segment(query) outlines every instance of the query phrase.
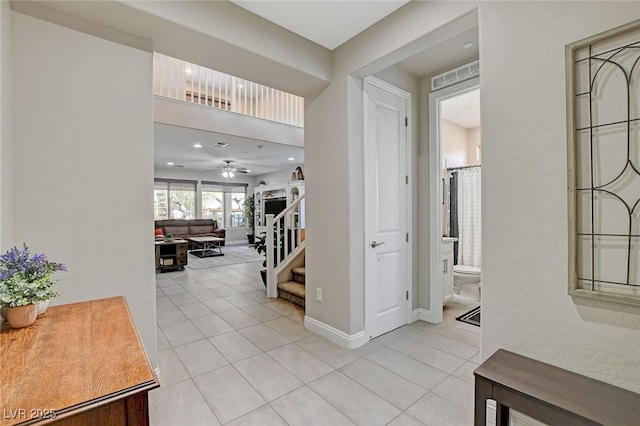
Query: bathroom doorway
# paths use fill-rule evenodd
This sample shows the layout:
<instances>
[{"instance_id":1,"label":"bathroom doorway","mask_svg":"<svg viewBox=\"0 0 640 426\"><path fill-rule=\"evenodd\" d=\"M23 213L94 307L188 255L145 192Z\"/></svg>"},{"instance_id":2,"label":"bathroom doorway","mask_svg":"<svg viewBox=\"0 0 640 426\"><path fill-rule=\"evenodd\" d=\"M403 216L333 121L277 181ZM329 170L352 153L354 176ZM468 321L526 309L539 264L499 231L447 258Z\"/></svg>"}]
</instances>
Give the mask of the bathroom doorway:
<instances>
[{"instance_id":1,"label":"bathroom doorway","mask_svg":"<svg viewBox=\"0 0 640 426\"><path fill-rule=\"evenodd\" d=\"M480 178L481 172L480 105L479 78L474 78L434 92L430 94L430 190L431 234L430 239L431 259L430 309L432 322L439 323L453 316L458 317L479 306L481 293L481 199Z\"/></svg>"}]
</instances>

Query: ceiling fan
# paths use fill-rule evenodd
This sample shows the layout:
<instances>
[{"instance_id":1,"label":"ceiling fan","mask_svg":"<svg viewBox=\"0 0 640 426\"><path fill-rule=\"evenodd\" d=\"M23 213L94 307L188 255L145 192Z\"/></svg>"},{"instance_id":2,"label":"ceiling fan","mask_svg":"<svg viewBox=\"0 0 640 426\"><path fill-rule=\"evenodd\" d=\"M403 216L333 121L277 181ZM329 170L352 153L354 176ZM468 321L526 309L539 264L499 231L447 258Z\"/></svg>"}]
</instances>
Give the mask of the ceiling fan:
<instances>
[{"instance_id":1,"label":"ceiling fan","mask_svg":"<svg viewBox=\"0 0 640 426\"><path fill-rule=\"evenodd\" d=\"M231 163L235 162L232 160L223 160L224 165L221 166L215 169L217 171L221 171L223 176L228 179L233 178L236 173L246 174L251 172L251 170L246 168L240 167L234 167Z\"/></svg>"}]
</instances>

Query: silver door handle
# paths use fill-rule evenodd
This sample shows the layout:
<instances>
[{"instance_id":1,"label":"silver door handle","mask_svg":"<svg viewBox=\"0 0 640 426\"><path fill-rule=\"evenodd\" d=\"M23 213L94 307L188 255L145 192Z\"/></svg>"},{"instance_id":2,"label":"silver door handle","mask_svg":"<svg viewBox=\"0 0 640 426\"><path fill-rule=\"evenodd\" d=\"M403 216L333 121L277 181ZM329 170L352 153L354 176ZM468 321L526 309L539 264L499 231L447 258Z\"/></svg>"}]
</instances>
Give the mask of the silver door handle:
<instances>
[{"instance_id":1,"label":"silver door handle","mask_svg":"<svg viewBox=\"0 0 640 426\"><path fill-rule=\"evenodd\" d=\"M384 244L386 243L384 242L379 242L379 243L375 241L371 241L370 246L371 248L375 248Z\"/></svg>"}]
</instances>

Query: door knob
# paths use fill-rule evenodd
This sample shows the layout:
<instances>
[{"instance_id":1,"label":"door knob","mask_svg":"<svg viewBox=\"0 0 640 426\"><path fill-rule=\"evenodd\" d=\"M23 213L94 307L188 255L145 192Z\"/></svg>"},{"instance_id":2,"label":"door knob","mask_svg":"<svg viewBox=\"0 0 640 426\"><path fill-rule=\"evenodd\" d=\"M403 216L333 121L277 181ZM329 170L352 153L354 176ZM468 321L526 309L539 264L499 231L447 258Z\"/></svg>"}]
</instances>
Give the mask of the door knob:
<instances>
[{"instance_id":1,"label":"door knob","mask_svg":"<svg viewBox=\"0 0 640 426\"><path fill-rule=\"evenodd\" d=\"M370 248L375 248L381 245L385 244L385 242L381 242L371 241L370 246L372 247Z\"/></svg>"}]
</instances>

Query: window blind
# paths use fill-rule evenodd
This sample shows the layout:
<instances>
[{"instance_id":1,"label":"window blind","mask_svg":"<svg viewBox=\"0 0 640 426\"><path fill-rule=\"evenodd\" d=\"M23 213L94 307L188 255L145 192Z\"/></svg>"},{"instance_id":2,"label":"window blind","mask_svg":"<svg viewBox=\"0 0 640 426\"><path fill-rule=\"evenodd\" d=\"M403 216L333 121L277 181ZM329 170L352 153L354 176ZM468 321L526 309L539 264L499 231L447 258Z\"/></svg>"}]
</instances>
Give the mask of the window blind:
<instances>
[{"instance_id":1,"label":"window blind","mask_svg":"<svg viewBox=\"0 0 640 426\"><path fill-rule=\"evenodd\" d=\"M159 190L165 190L190 191L196 191L196 181L184 180L162 179L154 179L154 189Z\"/></svg>"},{"instance_id":2,"label":"window blind","mask_svg":"<svg viewBox=\"0 0 640 426\"><path fill-rule=\"evenodd\" d=\"M247 189L248 184L231 183L217 182L207 182L203 181L201 187L203 192L215 192L232 193L236 193L240 192L245 194Z\"/></svg>"}]
</instances>

